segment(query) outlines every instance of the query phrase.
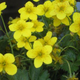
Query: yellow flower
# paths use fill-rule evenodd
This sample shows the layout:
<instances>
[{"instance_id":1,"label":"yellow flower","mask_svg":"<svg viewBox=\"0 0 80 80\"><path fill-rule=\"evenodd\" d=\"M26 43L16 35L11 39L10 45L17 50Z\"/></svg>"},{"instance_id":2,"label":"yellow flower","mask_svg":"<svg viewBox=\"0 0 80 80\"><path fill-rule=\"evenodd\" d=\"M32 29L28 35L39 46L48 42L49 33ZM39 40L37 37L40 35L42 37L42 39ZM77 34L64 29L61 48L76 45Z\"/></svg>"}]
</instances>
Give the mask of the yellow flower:
<instances>
[{"instance_id":1,"label":"yellow flower","mask_svg":"<svg viewBox=\"0 0 80 80\"><path fill-rule=\"evenodd\" d=\"M40 41L35 41L33 45L33 49L30 50L26 53L28 57L34 59L32 58L36 58L34 60L34 64L36 68L37 68L41 67L43 63L48 64L52 63L52 59L50 55L50 54L52 51L52 47L48 45L44 46L42 44Z\"/></svg>"},{"instance_id":2,"label":"yellow flower","mask_svg":"<svg viewBox=\"0 0 80 80\"><path fill-rule=\"evenodd\" d=\"M69 3L74 6L75 6L76 2L76 0L69 0Z\"/></svg>"},{"instance_id":3,"label":"yellow flower","mask_svg":"<svg viewBox=\"0 0 80 80\"><path fill-rule=\"evenodd\" d=\"M24 47L28 50L30 50L32 45L31 44L30 42L34 42L36 40L36 36L31 36L27 38L27 37L22 36L18 39L17 40L18 43L17 44L18 48Z\"/></svg>"},{"instance_id":4,"label":"yellow flower","mask_svg":"<svg viewBox=\"0 0 80 80\"><path fill-rule=\"evenodd\" d=\"M65 17L65 18L61 20L59 19L55 16L53 17L54 21L53 19L53 25L56 27L60 25L62 23L68 26L70 23L68 17Z\"/></svg>"},{"instance_id":5,"label":"yellow flower","mask_svg":"<svg viewBox=\"0 0 80 80\"><path fill-rule=\"evenodd\" d=\"M45 1L45 3L43 4L41 4L37 6L38 10L39 10L38 15L44 15L49 18L52 16L50 13L53 9L53 6L51 1Z\"/></svg>"},{"instance_id":6,"label":"yellow flower","mask_svg":"<svg viewBox=\"0 0 80 80\"><path fill-rule=\"evenodd\" d=\"M43 39L39 39L40 42L44 45L49 45L53 46L57 41L57 37L52 37L52 32L50 31L48 31L46 35Z\"/></svg>"},{"instance_id":7,"label":"yellow flower","mask_svg":"<svg viewBox=\"0 0 80 80\"><path fill-rule=\"evenodd\" d=\"M21 8L17 11L20 13L20 17L23 19L28 19L28 18L32 20L37 20L37 8L35 7L34 6L32 2L30 1L29 1L24 5L26 6Z\"/></svg>"},{"instance_id":8,"label":"yellow flower","mask_svg":"<svg viewBox=\"0 0 80 80\"><path fill-rule=\"evenodd\" d=\"M14 55L10 53L5 53L7 54L3 55L0 53L0 72L5 71L7 74L12 75L16 74L17 70L17 68L13 63L15 60Z\"/></svg>"},{"instance_id":9,"label":"yellow flower","mask_svg":"<svg viewBox=\"0 0 80 80\"><path fill-rule=\"evenodd\" d=\"M77 33L80 37L80 13L76 12L73 14L73 19L74 23L71 24L69 28L70 31L74 33Z\"/></svg>"},{"instance_id":10,"label":"yellow flower","mask_svg":"<svg viewBox=\"0 0 80 80\"><path fill-rule=\"evenodd\" d=\"M2 10L3 10L7 7L6 2L2 2L1 4L0 2L0 16L2 12Z\"/></svg>"},{"instance_id":11,"label":"yellow flower","mask_svg":"<svg viewBox=\"0 0 80 80\"><path fill-rule=\"evenodd\" d=\"M43 30L44 23L37 20L31 22L35 23L34 24L32 28L32 32L37 31L38 32L42 32Z\"/></svg>"},{"instance_id":12,"label":"yellow flower","mask_svg":"<svg viewBox=\"0 0 80 80\"><path fill-rule=\"evenodd\" d=\"M56 4L57 3L54 4L54 1L53 4L53 5L56 5L55 6L53 10L50 14L54 16L55 15L56 15L58 19L62 20L63 19L67 17L65 16L69 16L73 13L74 9L71 5L70 7L70 4L68 2L58 3Z\"/></svg>"},{"instance_id":13,"label":"yellow flower","mask_svg":"<svg viewBox=\"0 0 80 80\"><path fill-rule=\"evenodd\" d=\"M35 2L39 2L41 0L32 0Z\"/></svg>"},{"instance_id":14,"label":"yellow flower","mask_svg":"<svg viewBox=\"0 0 80 80\"><path fill-rule=\"evenodd\" d=\"M13 24L10 25L9 28L11 31L15 31L14 34L14 38L17 39L21 37L21 36L30 37L31 35L31 28L33 27L33 23L31 22L27 22L23 20L19 20L17 23Z\"/></svg>"}]
</instances>

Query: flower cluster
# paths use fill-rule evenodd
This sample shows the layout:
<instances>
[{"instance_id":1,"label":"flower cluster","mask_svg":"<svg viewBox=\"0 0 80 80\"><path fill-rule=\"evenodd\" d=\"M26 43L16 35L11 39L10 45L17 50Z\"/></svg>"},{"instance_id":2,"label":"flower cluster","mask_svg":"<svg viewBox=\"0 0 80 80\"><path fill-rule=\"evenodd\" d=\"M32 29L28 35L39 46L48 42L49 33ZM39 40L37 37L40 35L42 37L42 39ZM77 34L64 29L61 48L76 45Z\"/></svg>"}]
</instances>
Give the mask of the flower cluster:
<instances>
[{"instance_id":1,"label":"flower cluster","mask_svg":"<svg viewBox=\"0 0 80 80\"><path fill-rule=\"evenodd\" d=\"M66 57L63 61L64 56L65 55L61 53L64 52L66 55L67 53L65 53L67 49L70 47L78 51L75 47L75 46L70 45L69 47L66 46L65 47L66 42L64 44L60 44L64 38L66 36L63 36L64 34L61 34L59 37L57 34L56 29L63 29L60 27L62 27L66 26L68 31L67 33L69 33L71 31L73 33L77 33L80 37L80 13L78 12L74 12L76 1L74 0L46 0L43 4L39 4L36 6L30 1L26 2L24 6L18 10L18 12L20 16L17 18L13 19L10 21L9 22L9 29L13 34L13 38L14 38L16 42L15 41L16 46L21 50L22 53L24 49L24 53L27 57L26 62L27 60L27 59L32 61L33 62L34 60L34 64L35 68L39 68L44 64L46 64L47 65L52 63L51 67L54 63L54 65L58 64L63 66L63 65L67 58ZM0 72L6 72L7 74L12 75L16 74L17 70L17 66L12 63L16 60L15 59L14 55L18 56L16 55L18 54L13 54L9 53L4 54L4 55L0 53ZM2 10L4 10L7 6L5 2L4 2L0 4L0 15L2 19ZM71 76L66 80L71 80L75 79L77 80L77 78ZM9 43L11 47L12 53L13 53L13 45L10 44L12 43ZM7 31L7 36L10 40L7 41L10 42L11 40ZM32 1L38 2L41 0L34 0ZM73 23L71 16L73 13ZM20 54L19 56L21 57L20 59L22 59L22 55ZM61 40L60 36L62 35L63 37ZM70 68L69 64L68 62L69 70ZM25 59L24 56L23 58ZM73 39L72 41L74 41Z\"/></svg>"}]
</instances>

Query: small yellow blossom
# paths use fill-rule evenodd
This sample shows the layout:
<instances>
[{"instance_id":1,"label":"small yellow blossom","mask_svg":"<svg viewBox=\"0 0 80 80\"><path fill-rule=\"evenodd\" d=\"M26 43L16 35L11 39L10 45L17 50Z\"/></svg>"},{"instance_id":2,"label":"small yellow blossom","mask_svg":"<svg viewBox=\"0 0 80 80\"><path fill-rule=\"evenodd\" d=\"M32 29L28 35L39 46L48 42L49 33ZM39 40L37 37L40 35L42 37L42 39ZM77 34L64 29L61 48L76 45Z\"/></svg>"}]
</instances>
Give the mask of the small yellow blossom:
<instances>
[{"instance_id":1,"label":"small yellow blossom","mask_svg":"<svg viewBox=\"0 0 80 80\"><path fill-rule=\"evenodd\" d=\"M2 12L2 10L3 10L7 7L6 2L2 2L1 4L0 2L0 16Z\"/></svg>"},{"instance_id":2,"label":"small yellow blossom","mask_svg":"<svg viewBox=\"0 0 80 80\"><path fill-rule=\"evenodd\" d=\"M31 22L35 23L34 24L32 28L32 32L36 31L37 32L42 32L43 30L44 23L37 20L35 20Z\"/></svg>"},{"instance_id":3,"label":"small yellow blossom","mask_svg":"<svg viewBox=\"0 0 80 80\"><path fill-rule=\"evenodd\" d=\"M40 15L44 15L49 18L52 16L50 13L53 9L53 6L51 1L45 1L45 3L43 4L38 5L37 7L39 11L38 14L38 15L42 16Z\"/></svg>"},{"instance_id":4,"label":"small yellow blossom","mask_svg":"<svg viewBox=\"0 0 80 80\"><path fill-rule=\"evenodd\" d=\"M35 2L39 2L41 0L32 0Z\"/></svg>"},{"instance_id":5,"label":"small yellow blossom","mask_svg":"<svg viewBox=\"0 0 80 80\"><path fill-rule=\"evenodd\" d=\"M56 15L58 19L62 20L63 19L67 17L65 16L69 16L73 13L74 9L71 5L70 7L70 4L67 2L62 2L64 3L59 3L55 4L55 6L52 12L51 13L53 16ZM53 4L54 6L54 1Z\"/></svg>"},{"instance_id":6,"label":"small yellow blossom","mask_svg":"<svg viewBox=\"0 0 80 80\"><path fill-rule=\"evenodd\" d=\"M39 39L40 42L44 45L49 45L53 46L57 41L57 37L52 37L52 32L50 31L48 31L46 35L43 39Z\"/></svg>"},{"instance_id":7,"label":"small yellow blossom","mask_svg":"<svg viewBox=\"0 0 80 80\"><path fill-rule=\"evenodd\" d=\"M32 58L36 58L34 60L34 64L36 68L37 68L41 67L43 63L48 64L52 63L52 59L50 55L50 54L52 51L52 47L48 45L44 46L42 44L40 41L35 41L33 45L33 49L30 50L26 53L28 57L34 59Z\"/></svg>"},{"instance_id":8,"label":"small yellow blossom","mask_svg":"<svg viewBox=\"0 0 80 80\"><path fill-rule=\"evenodd\" d=\"M0 53L0 72L5 71L7 74L12 75L16 74L17 70L16 64L15 66L13 63L15 60L14 55L10 53L5 53L7 54L3 55Z\"/></svg>"},{"instance_id":9,"label":"small yellow blossom","mask_svg":"<svg viewBox=\"0 0 80 80\"><path fill-rule=\"evenodd\" d=\"M30 1L29 1L24 5L26 6L21 8L17 11L20 13L20 16L22 19L26 19L27 21L28 18L32 20L37 20L37 13L38 11L36 7L34 7L33 3Z\"/></svg>"},{"instance_id":10,"label":"small yellow blossom","mask_svg":"<svg viewBox=\"0 0 80 80\"><path fill-rule=\"evenodd\" d=\"M73 19L74 23L71 24L69 28L70 31L74 33L77 33L80 37L80 13L76 12L73 14Z\"/></svg>"},{"instance_id":11,"label":"small yellow blossom","mask_svg":"<svg viewBox=\"0 0 80 80\"><path fill-rule=\"evenodd\" d=\"M22 36L18 39L17 40L18 43L17 44L18 48L24 47L28 50L30 50L32 45L31 44L30 42L34 42L36 40L36 36L31 36L27 38L27 37Z\"/></svg>"},{"instance_id":12,"label":"small yellow blossom","mask_svg":"<svg viewBox=\"0 0 80 80\"><path fill-rule=\"evenodd\" d=\"M31 22L27 22L23 20L19 20L17 23L13 24L10 25L9 28L11 31L15 31L14 34L14 38L17 39L21 37L21 36L30 37L31 35L31 28L33 27L33 23Z\"/></svg>"}]
</instances>

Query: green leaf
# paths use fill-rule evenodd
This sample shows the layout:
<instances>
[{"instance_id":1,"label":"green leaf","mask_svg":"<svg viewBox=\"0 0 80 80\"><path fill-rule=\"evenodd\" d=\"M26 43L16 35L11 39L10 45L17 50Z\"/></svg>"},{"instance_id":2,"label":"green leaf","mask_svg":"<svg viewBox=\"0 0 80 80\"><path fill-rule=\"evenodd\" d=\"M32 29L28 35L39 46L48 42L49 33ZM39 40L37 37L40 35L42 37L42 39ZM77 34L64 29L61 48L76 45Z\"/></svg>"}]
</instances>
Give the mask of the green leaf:
<instances>
[{"instance_id":1,"label":"green leaf","mask_svg":"<svg viewBox=\"0 0 80 80\"><path fill-rule=\"evenodd\" d=\"M76 60L76 54L75 50L74 50L70 48L66 50L65 53L66 57L65 57L67 60L74 61Z\"/></svg>"},{"instance_id":2,"label":"green leaf","mask_svg":"<svg viewBox=\"0 0 80 80\"><path fill-rule=\"evenodd\" d=\"M31 67L30 65L29 73L31 80L38 80L40 73L42 69L42 67L38 68L35 68L33 64Z\"/></svg>"},{"instance_id":3,"label":"green leaf","mask_svg":"<svg viewBox=\"0 0 80 80\"><path fill-rule=\"evenodd\" d=\"M29 71L25 70L18 69L18 71L15 75L11 76L7 75L9 76L7 76L9 80L29 80L28 72Z\"/></svg>"},{"instance_id":4,"label":"green leaf","mask_svg":"<svg viewBox=\"0 0 80 80\"><path fill-rule=\"evenodd\" d=\"M43 72L39 78L39 80L50 80L48 71L47 70Z\"/></svg>"}]
</instances>

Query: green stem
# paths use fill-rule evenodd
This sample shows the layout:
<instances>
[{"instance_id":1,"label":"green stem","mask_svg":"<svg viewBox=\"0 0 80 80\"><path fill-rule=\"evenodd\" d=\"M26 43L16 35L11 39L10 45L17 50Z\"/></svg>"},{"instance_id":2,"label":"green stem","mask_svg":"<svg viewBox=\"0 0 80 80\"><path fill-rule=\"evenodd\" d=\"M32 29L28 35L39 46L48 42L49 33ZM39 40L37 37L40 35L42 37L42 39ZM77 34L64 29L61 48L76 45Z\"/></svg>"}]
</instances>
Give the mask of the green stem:
<instances>
[{"instance_id":1,"label":"green stem","mask_svg":"<svg viewBox=\"0 0 80 80\"><path fill-rule=\"evenodd\" d=\"M6 34L9 39L10 46L11 48L11 52L14 53L13 50L13 49L10 39L8 32L6 28L6 26L3 18L1 14L1 19L5 30L6 32Z\"/></svg>"},{"instance_id":2,"label":"green stem","mask_svg":"<svg viewBox=\"0 0 80 80\"><path fill-rule=\"evenodd\" d=\"M67 36L71 34L66 34L68 35L65 35L61 38L57 44L61 44L59 43Z\"/></svg>"},{"instance_id":3,"label":"green stem","mask_svg":"<svg viewBox=\"0 0 80 80\"><path fill-rule=\"evenodd\" d=\"M71 70L71 68L69 63L66 59L65 61L67 62L69 69L70 77L72 77Z\"/></svg>"}]
</instances>

